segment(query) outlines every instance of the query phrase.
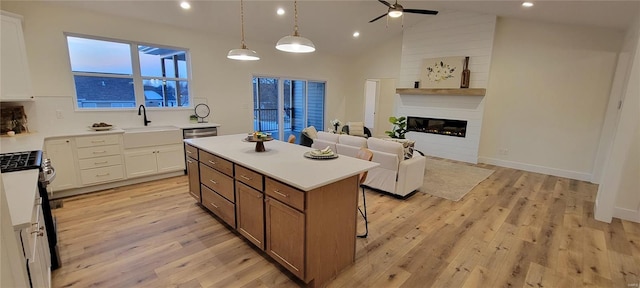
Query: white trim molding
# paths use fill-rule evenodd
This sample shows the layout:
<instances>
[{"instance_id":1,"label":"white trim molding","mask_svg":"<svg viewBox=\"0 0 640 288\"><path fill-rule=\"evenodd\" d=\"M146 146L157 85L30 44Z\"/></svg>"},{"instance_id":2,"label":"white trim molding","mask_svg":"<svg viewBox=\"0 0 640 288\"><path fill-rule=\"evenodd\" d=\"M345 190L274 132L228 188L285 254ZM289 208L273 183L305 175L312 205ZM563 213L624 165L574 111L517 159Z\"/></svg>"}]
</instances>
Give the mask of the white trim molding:
<instances>
[{"instance_id":1,"label":"white trim molding","mask_svg":"<svg viewBox=\"0 0 640 288\"><path fill-rule=\"evenodd\" d=\"M581 172L561 169L525 163L511 161L488 157L479 157L478 159L480 163L489 164L504 167L544 174L572 179L583 181L591 181L593 174Z\"/></svg>"}]
</instances>

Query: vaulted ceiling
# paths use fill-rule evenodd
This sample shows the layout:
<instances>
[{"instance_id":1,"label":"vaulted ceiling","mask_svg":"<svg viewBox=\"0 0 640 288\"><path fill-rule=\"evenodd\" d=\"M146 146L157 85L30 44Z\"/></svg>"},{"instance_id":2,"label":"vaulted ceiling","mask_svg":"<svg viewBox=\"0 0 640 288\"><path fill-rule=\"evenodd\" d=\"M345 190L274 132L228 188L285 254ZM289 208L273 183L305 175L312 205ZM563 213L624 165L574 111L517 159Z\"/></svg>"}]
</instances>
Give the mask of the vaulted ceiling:
<instances>
[{"instance_id":1,"label":"vaulted ceiling","mask_svg":"<svg viewBox=\"0 0 640 288\"><path fill-rule=\"evenodd\" d=\"M372 45L376 45L400 35L403 29L436 16L409 14L400 19L383 18L373 23L368 21L386 12L387 7L375 0L334 1L330 0L299 0L298 5L299 34L312 40L319 51L344 56L354 55ZM623 30L631 24L634 18L640 16L640 1L557 1L553 0L535 1L535 6L528 9L523 8L520 1L505 0L501 1L399 1L405 8L438 10L442 12L447 10L473 12L538 21L618 29ZM192 8L188 10L181 10L178 0L101 1L97 0L67 1L47 0L51 4L71 6L103 13L139 19L203 31L213 36L223 35L240 38L240 0L207 0L191 1ZM250 49L253 42L275 43L278 39L293 32L293 1L244 0L245 38ZM281 16L276 15L277 8L285 8L286 14ZM359 31L361 35L357 38L352 37L354 31Z\"/></svg>"}]
</instances>

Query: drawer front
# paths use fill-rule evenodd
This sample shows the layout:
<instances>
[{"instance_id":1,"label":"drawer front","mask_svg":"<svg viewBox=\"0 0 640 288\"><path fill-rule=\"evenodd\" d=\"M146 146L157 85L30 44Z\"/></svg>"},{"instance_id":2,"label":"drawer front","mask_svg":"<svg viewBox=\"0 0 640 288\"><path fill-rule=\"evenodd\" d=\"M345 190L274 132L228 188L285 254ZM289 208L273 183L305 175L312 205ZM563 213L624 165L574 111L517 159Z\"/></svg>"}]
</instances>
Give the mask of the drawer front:
<instances>
[{"instance_id":1,"label":"drawer front","mask_svg":"<svg viewBox=\"0 0 640 288\"><path fill-rule=\"evenodd\" d=\"M265 193L271 197L278 200L299 210L304 212L305 202L305 196L304 192L272 179L268 178L265 181Z\"/></svg>"},{"instance_id":2,"label":"drawer front","mask_svg":"<svg viewBox=\"0 0 640 288\"><path fill-rule=\"evenodd\" d=\"M82 169L87 169L103 167L111 166L116 165L122 165L122 159L121 155L114 155L112 156L101 157L95 158L83 159L79 160L79 167L82 171Z\"/></svg>"},{"instance_id":3,"label":"drawer front","mask_svg":"<svg viewBox=\"0 0 640 288\"><path fill-rule=\"evenodd\" d=\"M80 137L76 137L76 145L78 148L87 147L99 146L108 145L120 144L119 138L119 134L111 134L107 135L90 136Z\"/></svg>"},{"instance_id":4,"label":"drawer front","mask_svg":"<svg viewBox=\"0 0 640 288\"><path fill-rule=\"evenodd\" d=\"M197 160L199 159L198 154L198 150L197 148L187 144L185 144L185 152L187 156L193 159Z\"/></svg>"},{"instance_id":5,"label":"drawer front","mask_svg":"<svg viewBox=\"0 0 640 288\"><path fill-rule=\"evenodd\" d=\"M254 171L250 170L239 165L236 165L236 179L246 184L259 191L263 191L263 175Z\"/></svg>"},{"instance_id":6,"label":"drawer front","mask_svg":"<svg viewBox=\"0 0 640 288\"><path fill-rule=\"evenodd\" d=\"M116 180L124 178L123 165L117 165L115 166L103 167L99 168L87 169L80 171L82 183L86 185L91 184Z\"/></svg>"},{"instance_id":7,"label":"drawer front","mask_svg":"<svg viewBox=\"0 0 640 288\"><path fill-rule=\"evenodd\" d=\"M227 160L207 152L199 150L199 160L206 165L215 169L229 176L233 177L233 163Z\"/></svg>"},{"instance_id":8,"label":"drawer front","mask_svg":"<svg viewBox=\"0 0 640 288\"><path fill-rule=\"evenodd\" d=\"M200 182L204 185L221 195L231 202L235 202L234 191L234 183L232 178L212 168L200 163Z\"/></svg>"},{"instance_id":9,"label":"drawer front","mask_svg":"<svg viewBox=\"0 0 640 288\"><path fill-rule=\"evenodd\" d=\"M209 210L221 218L221 219L234 228L236 227L235 222L236 222L235 215L235 205L204 185L201 185L202 200L202 204Z\"/></svg>"},{"instance_id":10,"label":"drawer front","mask_svg":"<svg viewBox=\"0 0 640 288\"><path fill-rule=\"evenodd\" d=\"M96 157L100 157L114 155L118 155L122 154L120 145L110 145L106 146L102 146L92 147L80 148L76 151L79 159L83 159Z\"/></svg>"}]
</instances>

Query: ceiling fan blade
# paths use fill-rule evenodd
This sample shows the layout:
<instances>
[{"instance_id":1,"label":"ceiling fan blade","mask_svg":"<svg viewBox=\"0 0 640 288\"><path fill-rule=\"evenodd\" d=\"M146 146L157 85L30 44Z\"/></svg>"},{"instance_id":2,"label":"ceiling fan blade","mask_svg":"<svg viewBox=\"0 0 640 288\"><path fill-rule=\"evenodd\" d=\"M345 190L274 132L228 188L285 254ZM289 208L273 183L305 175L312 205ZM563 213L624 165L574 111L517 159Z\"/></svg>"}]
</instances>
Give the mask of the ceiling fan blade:
<instances>
[{"instance_id":1,"label":"ceiling fan blade","mask_svg":"<svg viewBox=\"0 0 640 288\"><path fill-rule=\"evenodd\" d=\"M403 9L403 12L419 14L436 15L438 14L438 11L429 10L415 9Z\"/></svg>"},{"instance_id":2,"label":"ceiling fan blade","mask_svg":"<svg viewBox=\"0 0 640 288\"><path fill-rule=\"evenodd\" d=\"M384 14L383 14L377 17L370 21L368 22L371 23L378 20L383 17L387 16L387 13L386 13Z\"/></svg>"},{"instance_id":3,"label":"ceiling fan blade","mask_svg":"<svg viewBox=\"0 0 640 288\"><path fill-rule=\"evenodd\" d=\"M392 8L392 5L388 2L384 0L378 0L379 2L389 7L390 8Z\"/></svg>"}]
</instances>

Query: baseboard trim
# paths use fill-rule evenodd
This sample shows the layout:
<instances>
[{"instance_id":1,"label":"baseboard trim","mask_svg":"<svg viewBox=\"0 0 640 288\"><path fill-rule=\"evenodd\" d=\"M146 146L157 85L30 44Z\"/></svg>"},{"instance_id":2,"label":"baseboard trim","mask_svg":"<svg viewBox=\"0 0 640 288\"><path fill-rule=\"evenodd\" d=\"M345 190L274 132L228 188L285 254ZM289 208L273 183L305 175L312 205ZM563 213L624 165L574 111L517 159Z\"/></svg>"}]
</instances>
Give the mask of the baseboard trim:
<instances>
[{"instance_id":1,"label":"baseboard trim","mask_svg":"<svg viewBox=\"0 0 640 288\"><path fill-rule=\"evenodd\" d=\"M518 162L510 161L488 157L479 157L478 159L480 163L490 164L493 165L510 168L532 172L539 173L561 177L590 182L592 179L592 174L574 171L560 169L536 165Z\"/></svg>"},{"instance_id":2,"label":"baseboard trim","mask_svg":"<svg viewBox=\"0 0 640 288\"><path fill-rule=\"evenodd\" d=\"M618 218L624 220L640 223L640 210L633 210L624 208L616 207L615 206L613 213L613 217Z\"/></svg>"},{"instance_id":3,"label":"baseboard trim","mask_svg":"<svg viewBox=\"0 0 640 288\"><path fill-rule=\"evenodd\" d=\"M56 199L68 197L83 194L104 190L111 189L128 185L137 184L172 177L185 175L184 170L177 171L161 174L150 176L128 179L120 181L107 183L91 186L70 189L66 190L58 191L53 191L51 199Z\"/></svg>"}]
</instances>

